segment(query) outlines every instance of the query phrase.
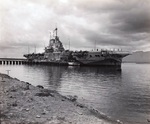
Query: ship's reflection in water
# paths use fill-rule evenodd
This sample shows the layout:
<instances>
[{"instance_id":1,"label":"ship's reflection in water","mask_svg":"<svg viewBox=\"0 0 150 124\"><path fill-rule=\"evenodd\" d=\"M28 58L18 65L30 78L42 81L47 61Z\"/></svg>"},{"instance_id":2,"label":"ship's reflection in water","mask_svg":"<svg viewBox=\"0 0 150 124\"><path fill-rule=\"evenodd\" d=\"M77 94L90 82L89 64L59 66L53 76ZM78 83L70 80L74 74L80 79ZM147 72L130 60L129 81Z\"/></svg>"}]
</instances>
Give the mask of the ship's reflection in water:
<instances>
[{"instance_id":1,"label":"ship's reflection in water","mask_svg":"<svg viewBox=\"0 0 150 124\"><path fill-rule=\"evenodd\" d=\"M18 78L21 80L27 81L35 85L42 85L48 88L55 90L64 95L78 95L78 101L90 106L92 106L100 111L113 118L121 120L127 123L146 123L148 118L150 118L150 75L150 66L147 64L123 64L122 71L117 71L113 69L107 69L95 67L70 67L60 66L62 67L56 66L28 66L24 65L18 66L0 66L0 72L6 73L5 69L6 70L11 70L10 75Z\"/></svg>"}]
</instances>

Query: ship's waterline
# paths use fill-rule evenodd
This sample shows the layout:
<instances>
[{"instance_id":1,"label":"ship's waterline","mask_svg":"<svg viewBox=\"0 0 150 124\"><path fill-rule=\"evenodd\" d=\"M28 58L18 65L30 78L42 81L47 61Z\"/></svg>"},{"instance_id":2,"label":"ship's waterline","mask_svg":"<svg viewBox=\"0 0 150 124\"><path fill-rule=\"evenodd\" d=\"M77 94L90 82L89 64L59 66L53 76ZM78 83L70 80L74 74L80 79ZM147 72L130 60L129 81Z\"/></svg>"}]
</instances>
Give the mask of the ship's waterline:
<instances>
[{"instance_id":1,"label":"ship's waterline","mask_svg":"<svg viewBox=\"0 0 150 124\"><path fill-rule=\"evenodd\" d=\"M34 65L30 66L26 65L0 65L0 72L7 73L6 69L7 70L12 70L9 72L10 76L17 77L18 79L32 83L34 85L42 85L47 88L55 90L64 95L78 95L78 101L90 106L92 106L102 112L109 116L110 116L116 120L118 119L126 123L135 124L145 124L150 117L150 76L149 78L150 70L150 64L126 64L122 63L122 71L117 71L110 69L105 69L97 67L91 67L69 66L52 66Z\"/></svg>"}]
</instances>

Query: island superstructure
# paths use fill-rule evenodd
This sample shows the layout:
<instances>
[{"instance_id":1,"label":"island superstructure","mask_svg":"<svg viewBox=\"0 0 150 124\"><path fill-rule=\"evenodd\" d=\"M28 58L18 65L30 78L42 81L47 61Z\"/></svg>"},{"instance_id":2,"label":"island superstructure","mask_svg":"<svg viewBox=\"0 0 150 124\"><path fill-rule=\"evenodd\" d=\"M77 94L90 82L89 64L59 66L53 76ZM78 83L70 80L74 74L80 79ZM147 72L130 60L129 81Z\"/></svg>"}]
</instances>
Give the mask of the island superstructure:
<instances>
[{"instance_id":1,"label":"island superstructure","mask_svg":"<svg viewBox=\"0 0 150 124\"><path fill-rule=\"evenodd\" d=\"M65 50L62 43L57 35L57 29L58 31L57 27L54 31L54 35L55 34L49 41L49 44L46 48L45 46L45 50L43 53L39 53L35 54L35 53L23 55L26 57L29 63L30 62L34 62L44 64L42 63L48 64L52 64L67 65L71 65L90 66L102 66L111 67L121 67L122 59L124 57L131 54L128 52L127 52L120 50L104 50L104 49L93 51L81 51L83 50L77 51Z\"/></svg>"},{"instance_id":2,"label":"island superstructure","mask_svg":"<svg viewBox=\"0 0 150 124\"><path fill-rule=\"evenodd\" d=\"M58 31L57 27L53 32L55 34L54 36L50 36L49 44L46 48L45 46L45 51L43 53L39 53L25 54L24 57L26 57L29 63L30 62L35 62L40 64L40 63L44 64L42 63L49 64L66 64L66 66L69 60L68 59L71 54L71 51L67 50L65 50L61 41L60 41L58 36L57 35L57 29Z\"/></svg>"}]
</instances>

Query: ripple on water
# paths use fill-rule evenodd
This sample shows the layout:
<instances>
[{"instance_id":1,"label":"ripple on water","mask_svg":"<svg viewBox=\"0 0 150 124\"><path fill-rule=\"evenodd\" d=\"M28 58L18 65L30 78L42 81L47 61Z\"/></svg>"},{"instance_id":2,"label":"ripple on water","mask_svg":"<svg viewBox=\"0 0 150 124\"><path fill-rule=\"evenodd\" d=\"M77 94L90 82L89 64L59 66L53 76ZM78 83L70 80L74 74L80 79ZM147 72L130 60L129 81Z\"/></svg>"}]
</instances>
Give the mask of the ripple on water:
<instances>
[{"instance_id":1,"label":"ripple on water","mask_svg":"<svg viewBox=\"0 0 150 124\"><path fill-rule=\"evenodd\" d=\"M46 88L50 88L59 92L64 95L78 95L78 101L86 104L87 105L92 106L103 113L117 120L117 119L121 120L125 122L133 123L142 123L146 122L149 117L150 119L150 75L150 64L122 64L122 71L106 70L96 67L71 67L73 68L68 67L46 66L32 66L22 65L14 66L8 65L6 66L0 65L0 72L5 73L7 69L11 70L10 75L24 81L32 83L34 85L42 85L46 87Z\"/></svg>"}]
</instances>

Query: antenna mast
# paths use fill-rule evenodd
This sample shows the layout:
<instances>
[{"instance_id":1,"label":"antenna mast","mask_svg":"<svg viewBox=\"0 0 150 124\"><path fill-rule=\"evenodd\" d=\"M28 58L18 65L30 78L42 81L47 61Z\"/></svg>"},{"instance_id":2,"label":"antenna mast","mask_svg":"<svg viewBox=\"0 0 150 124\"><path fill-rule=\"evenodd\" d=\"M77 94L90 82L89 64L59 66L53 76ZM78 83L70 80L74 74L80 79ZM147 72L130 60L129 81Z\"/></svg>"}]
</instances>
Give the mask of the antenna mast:
<instances>
[{"instance_id":1,"label":"antenna mast","mask_svg":"<svg viewBox=\"0 0 150 124\"><path fill-rule=\"evenodd\" d=\"M96 39L95 42L95 48L94 48L96 51Z\"/></svg>"},{"instance_id":2,"label":"antenna mast","mask_svg":"<svg viewBox=\"0 0 150 124\"><path fill-rule=\"evenodd\" d=\"M36 44L35 47L35 51L34 51L36 54Z\"/></svg>"},{"instance_id":3,"label":"antenna mast","mask_svg":"<svg viewBox=\"0 0 150 124\"><path fill-rule=\"evenodd\" d=\"M55 37L54 33L56 32L56 38L57 36L57 29L58 31L57 26L53 32L53 36Z\"/></svg>"},{"instance_id":4,"label":"antenna mast","mask_svg":"<svg viewBox=\"0 0 150 124\"><path fill-rule=\"evenodd\" d=\"M69 39L69 51L70 49L70 37Z\"/></svg>"},{"instance_id":5,"label":"antenna mast","mask_svg":"<svg viewBox=\"0 0 150 124\"><path fill-rule=\"evenodd\" d=\"M51 31L50 33L50 40L51 38Z\"/></svg>"},{"instance_id":6,"label":"antenna mast","mask_svg":"<svg viewBox=\"0 0 150 124\"><path fill-rule=\"evenodd\" d=\"M56 32L56 38L57 36L57 22L56 25L56 30L55 28Z\"/></svg>"},{"instance_id":7,"label":"antenna mast","mask_svg":"<svg viewBox=\"0 0 150 124\"><path fill-rule=\"evenodd\" d=\"M30 52L30 48L28 44L28 55Z\"/></svg>"},{"instance_id":8,"label":"antenna mast","mask_svg":"<svg viewBox=\"0 0 150 124\"><path fill-rule=\"evenodd\" d=\"M51 44L51 31L50 34L49 47Z\"/></svg>"}]
</instances>

